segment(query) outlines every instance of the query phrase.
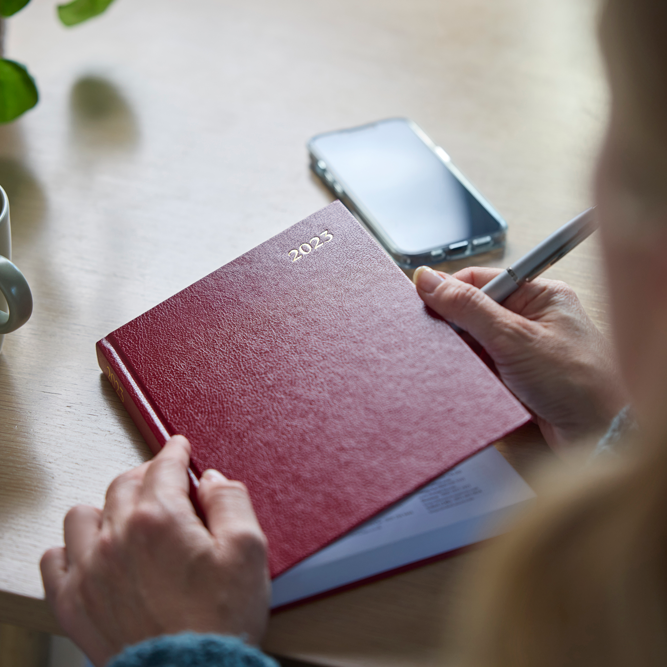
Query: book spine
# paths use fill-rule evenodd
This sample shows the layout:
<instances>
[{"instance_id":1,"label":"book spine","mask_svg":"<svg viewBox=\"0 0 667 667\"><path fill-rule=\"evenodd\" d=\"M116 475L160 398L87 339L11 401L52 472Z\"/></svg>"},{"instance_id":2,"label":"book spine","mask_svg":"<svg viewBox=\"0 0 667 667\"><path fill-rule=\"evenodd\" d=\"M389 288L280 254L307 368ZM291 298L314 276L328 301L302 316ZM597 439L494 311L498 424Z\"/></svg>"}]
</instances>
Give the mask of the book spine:
<instances>
[{"instance_id":1,"label":"book spine","mask_svg":"<svg viewBox=\"0 0 667 667\"><path fill-rule=\"evenodd\" d=\"M169 439L170 434L157 415L112 344L108 339L104 338L96 343L97 358L101 369L113 387L127 411L137 426L141 434L153 453L157 454ZM200 517L204 516L198 501L197 490L199 483L191 468L188 468L189 486L189 493L191 501Z\"/></svg>"},{"instance_id":2,"label":"book spine","mask_svg":"<svg viewBox=\"0 0 667 667\"><path fill-rule=\"evenodd\" d=\"M121 402L139 429L142 435L154 454L158 453L170 436L167 430L160 420L147 398L133 378L120 356L107 338L103 338L96 345L97 356L100 367L116 392Z\"/></svg>"}]
</instances>

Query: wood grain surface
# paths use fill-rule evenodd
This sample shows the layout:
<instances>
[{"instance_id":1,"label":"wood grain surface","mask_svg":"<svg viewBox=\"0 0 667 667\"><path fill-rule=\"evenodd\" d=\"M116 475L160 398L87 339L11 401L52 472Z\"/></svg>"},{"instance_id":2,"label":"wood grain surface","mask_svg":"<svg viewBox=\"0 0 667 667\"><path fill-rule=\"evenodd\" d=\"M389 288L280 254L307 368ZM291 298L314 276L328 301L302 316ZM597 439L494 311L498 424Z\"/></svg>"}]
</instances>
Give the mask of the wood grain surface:
<instances>
[{"instance_id":1,"label":"wood grain surface","mask_svg":"<svg viewBox=\"0 0 667 667\"><path fill-rule=\"evenodd\" d=\"M595 42L595 3L591 0L281 0L226 1L123 0L100 18L69 30L58 25L52 1L36 0L7 23L6 56L27 64L42 94L39 106L19 121L0 128L0 183L10 195L15 260L33 288L35 311L28 325L7 337L0 359L0 621L58 631L44 604L38 562L45 548L62 543L62 517L75 503L101 505L110 480L149 457L148 449L96 365L94 341L211 271L330 202L330 196L309 171L305 143L313 134L392 116L411 116L439 145L510 223L507 252L485 260L498 267L512 262L559 225L590 204L590 173L606 116L606 90ZM456 610L458 574L471 558L466 554L274 616L269 627L266 649L296 659L329 665L427 665L438 662L443 629ZM592 317L605 329L605 300L595 240L588 241L549 272L574 286ZM535 429L528 428L502 447L505 454L529 477L531 461L548 455Z\"/></svg>"}]
</instances>

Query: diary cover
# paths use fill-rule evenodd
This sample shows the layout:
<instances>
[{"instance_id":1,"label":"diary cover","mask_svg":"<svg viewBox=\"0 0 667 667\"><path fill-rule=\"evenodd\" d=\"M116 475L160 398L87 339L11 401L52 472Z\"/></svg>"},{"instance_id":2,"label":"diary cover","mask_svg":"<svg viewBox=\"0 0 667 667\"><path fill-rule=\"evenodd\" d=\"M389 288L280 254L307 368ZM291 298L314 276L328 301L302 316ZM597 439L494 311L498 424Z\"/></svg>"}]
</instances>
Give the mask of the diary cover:
<instances>
[{"instance_id":1,"label":"diary cover","mask_svg":"<svg viewBox=\"0 0 667 667\"><path fill-rule=\"evenodd\" d=\"M341 203L336 202L272 238L106 336L97 345L99 363L154 453L174 434L184 434L192 444L191 470L196 478L211 466L246 484L269 545L270 574L274 577L529 420L529 414L444 320L425 307L412 284Z\"/></svg>"}]
</instances>

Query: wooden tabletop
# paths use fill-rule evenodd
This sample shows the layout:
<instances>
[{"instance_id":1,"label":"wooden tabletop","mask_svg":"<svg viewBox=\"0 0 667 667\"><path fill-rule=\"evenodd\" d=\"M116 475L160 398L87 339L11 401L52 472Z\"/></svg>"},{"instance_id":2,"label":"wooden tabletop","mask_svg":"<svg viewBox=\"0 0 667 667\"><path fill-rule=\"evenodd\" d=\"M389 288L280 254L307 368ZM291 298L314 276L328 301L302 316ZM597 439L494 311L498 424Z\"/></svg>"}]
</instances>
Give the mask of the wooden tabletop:
<instances>
[{"instance_id":1,"label":"wooden tabletop","mask_svg":"<svg viewBox=\"0 0 667 667\"><path fill-rule=\"evenodd\" d=\"M146 446L96 365L95 340L216 268L327 204L331 197L309 171L305 142L314 134L392 116L411 116L439 145L509 222L508 250L493 265L508 265L559 225L590 204L589 175L605 119L607 98L593 33L596 3L579 0L281 0L226 1L120 0L103 17L69 30L58 24L52 0L36 0L7 23L6 56L26 64L38 83L42 100L20 121L0 128L0 182L10 195L15 260L31 284L36 309L28 325L6 338L0 361L0 621L47 630L58 630L43 601L38 561L45 548L62 543L62 518L78 502L100 506L110 480L150 456ZM425 665L437 662L443 629L456 608L458 574L470 558L465 554L274 616L265 647L283 656L329 665ZM591 239L549 273L572 283L594 319L604 327L604 301L596 243ZM529 477L529 462L545 453L536 430L528 427L503 449Z\"/></svg>"}]
</instances>

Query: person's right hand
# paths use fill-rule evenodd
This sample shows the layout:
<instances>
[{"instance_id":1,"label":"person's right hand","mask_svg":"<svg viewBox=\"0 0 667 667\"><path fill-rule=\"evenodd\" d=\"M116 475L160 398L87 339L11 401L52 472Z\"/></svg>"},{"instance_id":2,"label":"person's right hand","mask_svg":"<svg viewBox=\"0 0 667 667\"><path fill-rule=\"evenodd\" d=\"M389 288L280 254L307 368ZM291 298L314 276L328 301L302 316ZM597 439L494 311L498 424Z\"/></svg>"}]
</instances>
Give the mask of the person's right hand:
<instances>
[{"instance_id":1,"label":"person's right hand","mask_svg":"<svg viewBox=\"0 0 667 667\"><path fill-rule=\"evenodd\" d=\"M615 415L627 402L616 370L611 346L587 315L573 290L561 282L539 279L523 285L500 305L481 291L482 287L500 273L500 269L482 268L467 268L451 276L421 266L414 275L418 293L427 306L472 336L486 351L493 361L502 381L533 414L548 444L556 450L561 450L570 443L604 433Z\"/></svg>"}]
</instances>

